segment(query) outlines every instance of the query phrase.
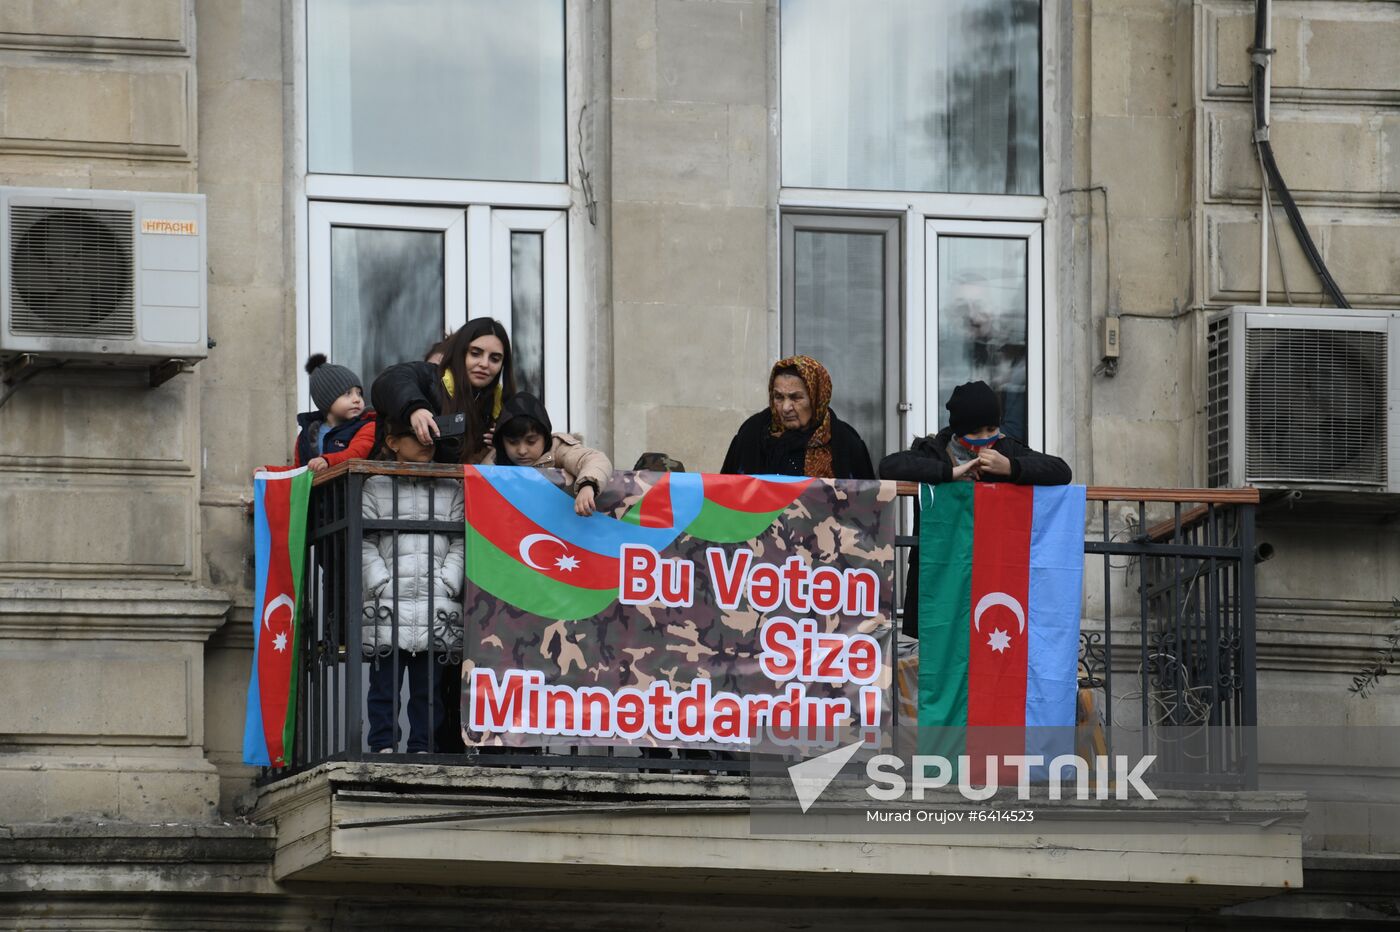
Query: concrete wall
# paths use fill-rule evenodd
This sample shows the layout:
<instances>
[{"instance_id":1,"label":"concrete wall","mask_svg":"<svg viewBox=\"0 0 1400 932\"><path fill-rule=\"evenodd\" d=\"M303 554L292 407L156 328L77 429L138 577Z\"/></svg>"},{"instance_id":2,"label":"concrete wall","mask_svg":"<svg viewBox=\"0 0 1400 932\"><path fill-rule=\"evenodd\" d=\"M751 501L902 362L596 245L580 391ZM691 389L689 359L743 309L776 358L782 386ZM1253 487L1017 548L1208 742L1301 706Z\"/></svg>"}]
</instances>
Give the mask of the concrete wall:
<instances>
[{"instance_id":1,"label":"concrete wall","mask_svg":"<svg viewBox=\"0 0 1400 932\"><path fill-rule=\"evenodd\" d=\"M1400 74L1392 55L1382 62L1373 56L1400 43L1400 9L1397 5L1283 1L1274 3L1271 137L1280 168L1334 277L1354 306L1400 307L1400 276L1396 270L1400 153L1394 145ZM1389 603L1400 591L1394 568L1400 534L1390 522L1378 521L1379 505L1363 501L1326 506L1308 492L1300 505L1263 508L1257 535L1275 547L1276 559L1259 567L1261 722L1392 724L1400 720L1400 695L1384 685L1369 701L1348 694L1351 677L1369 665L1384 636L1398 629ZM1251 142L1247 47L1253 38L1252 4L1210 1L1197 4L1194 14L1196 137L1194 297L1206 308L1258 302L1260 173ZM1284 262L1270 253L1269 303L1286 304L1285 278L1295 304L1324 305L1317 276L1309 268L1280 208L1278 236ZM1194 451L1203 451L1198 417Z\"/></svg>"},{"instance_id":2,"label":"concrete wall","mask_svg":"<svg viewBox=\"0 0 1400 932\"><path fill-rule=\"evenodd\" d=\"M642 451L665 451L693 470L718 470L729 440L744 417L765 405L767 367L777 358L777 345L770 345L770 320L774 314L776 161L773 11L763 0L622 0L612 5L612 160L613 192L614 448L619 464L630 465Z\"/></svg>"},{"instance_id":3,"label":"concrete wall","mask_svg":"<svg viewBox=\"0 0 1400 932\"><path fill-rule=\"evenodd\" d=\"M249 656L250 524L241 507L254 465L287 460L295 400L292 0L17 0L0 3L0 184L204 192L208 199L210 359L157 389L144 388L143 373L59 371L38 376L0 414L0 679L25 698L0 713L0 823L65 819L200 822L229 816L253 773L239 763L243 693ZM591 113L586 149L601 203L597 228L571 218L572 273L592 275L571 314L588 332L586 366L601 409L595 434L622 467L646 450L663 450L695 469L714 469L740 420L763 405L764 373L777 354L777 0L616 0L573 4L585 86L570 91ZM1110 195L1056 192L1060 264L1046 273L1059 305L1065 451L1083 482L1171 487L1202 482L1200 326L1204 311L1256 297L1258 176L1251 163L1244 49L1251 4L1237 0L1060 0L1048 29L1059 52L1046 91L1059 101L1058 172L1065 187L1107 186ZM1339 282L1356 304L1400 306L1396 202L1400 202L1399 5L1289 0L1276 4L1275 141L1280 163ZM1344 691L1385 634L1400 531L1339 516L1318 524L1272 511L1260 526L1280 555L1259 570L1261 709L1321 721L1395 723L1400 702L1390 684L1366 705ZM1121 317L1124 354L1115 377L1095 373L1098 322L1107 314ZM1281 234L1289 285L1298 302L1321 302L1316 283L1287 230ZM578 187L576 135L570 130L570 178ZM1284 299L1276 261L1271 301Z\"/></svg>"},{"instance_id":4,"label":"concrete wall","mask_svg":"<svg viewBox=\"0 0 1400 932\"><path fill-rule=\"evenodd\" d=\"M59 371L39 373L0 413L0 671L9 699L0 727L7 753L0 757L0 821L100 817L132 820L209 819L218 806L218 776L203 755L203 642L225 620L227 598L209 586L201 512L207 426L203 378L212 365L148 389L145 371ZM9 3L0 8L0 184L195 192L200 158L195 10L187 0L121 0L117 2Z\"/></svg>"},{"instance_id":5,"label":"concrete wall","mask_svg":"<svg viewBox=\"0 0 1400 932\"><path fill-rule=\"evenodd\" d=\"M209 331L218 344L198 370L205 417L202 431L205 468L199 501L208 584L229 593L233 603L227 622L212 638L206 653L206 756L220 771L225 812L233 796L248 786L253 770L242 765L242 707L251 652L251 523L243 506L251 494L251 472L257 465L290 462L296 403L294 384L299 361L295 352L293 199L289 183L292 82L283 62L291 57L290 12L286 5L255 0L198 0L199 124L203 144L198 188L209 199Z\"/></svg>"}]
</instances>

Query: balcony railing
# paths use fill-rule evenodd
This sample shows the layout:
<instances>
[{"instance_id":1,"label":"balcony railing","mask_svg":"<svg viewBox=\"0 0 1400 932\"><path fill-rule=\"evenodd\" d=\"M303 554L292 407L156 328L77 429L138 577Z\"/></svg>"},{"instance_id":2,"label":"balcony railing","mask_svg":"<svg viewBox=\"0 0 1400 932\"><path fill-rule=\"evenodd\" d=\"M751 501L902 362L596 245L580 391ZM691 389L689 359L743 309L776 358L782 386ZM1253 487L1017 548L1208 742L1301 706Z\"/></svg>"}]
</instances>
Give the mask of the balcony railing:
<instances>
[{"instance_id":1,"label":"balcony railing","mask_svg":"<svg viewBox=\"0 0 1400 932\"><path fill-rule=\"evenodd\" d=\"M1090 488L1085 545L1085 612L1081 626L1079 708L1086 753L1148 753L1158 755L1154 773L1203 787L1246 788L1255 786L1253 727L1255 723L1254 532L1255 490ZM412 467L356 460L317 476L310 505L295 739L287 767L265 771L262 782L270 782L330 760L371 760L510 767L743 772L749 768L745 754L620 747L572 747L563 738L539 751L493 749L497 753L449 752L436 742L426 754L371 754L366 731L366 702L371 664L388 664L397 684L402 654L386 647L364 652L364 625L388 622L397 644L397 587L388 593L395 608L386 618L367 617L362 595L361 545L366 532L408 532L459 539L465 532L460 521L402 519L394 506L387 517L363 518L362 498L370 476L385 475L397 490L404 478L461 480L461 468L433 465ZM462 645L441 633L460 628L461 605L434 597L429 586L428 609L435 633L426 644L435 695L442 672L462 663ZM898 710L901 679L894 676L890 706ZM401 691L392 696L394 722L402 719ZM917 495L917 485L900 483L901 496ZM897 545L907 549L916 539L900 535Z\"/></svg>"}]
</instances>

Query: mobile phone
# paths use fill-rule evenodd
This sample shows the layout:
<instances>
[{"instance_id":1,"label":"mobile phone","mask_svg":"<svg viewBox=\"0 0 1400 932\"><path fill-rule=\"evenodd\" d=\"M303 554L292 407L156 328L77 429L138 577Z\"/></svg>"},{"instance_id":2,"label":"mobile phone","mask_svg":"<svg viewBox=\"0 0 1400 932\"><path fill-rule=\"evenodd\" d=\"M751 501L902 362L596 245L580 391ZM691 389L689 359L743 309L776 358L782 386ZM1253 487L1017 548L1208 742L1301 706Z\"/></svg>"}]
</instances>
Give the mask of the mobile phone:
<instances>
[{"instance_id":1,"label":"mobile phone","mask_svg":"<svg viewBox=\"0 0 1400 932\"><path fill-rule=\"evenodd\" d=\"M466 428L466 417L464 413L455 413L437 416L434 419L438 427L440 437L454 437L464 435Z\"/></svg>"}]
</instances>

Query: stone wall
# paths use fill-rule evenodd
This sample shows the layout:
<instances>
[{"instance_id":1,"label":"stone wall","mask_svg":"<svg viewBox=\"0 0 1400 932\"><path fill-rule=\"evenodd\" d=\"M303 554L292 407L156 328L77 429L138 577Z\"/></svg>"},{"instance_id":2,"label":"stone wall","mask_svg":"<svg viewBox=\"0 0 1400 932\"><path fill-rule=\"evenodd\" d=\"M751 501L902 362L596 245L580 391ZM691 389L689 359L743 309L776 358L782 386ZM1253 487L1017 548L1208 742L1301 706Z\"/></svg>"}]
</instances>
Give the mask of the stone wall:
<instances>
[{"instance_id":1,"label":"stone wall","mask_svg":"<svg viewBox=\"0 0 1400 932\"><path fill-rule=\"evenodd\" d=\"M148 389L143 372L64 370L39 375L0 411L0 679L25 700L0 709L0 823L114 820L195 824L230 816L253 771L240 765L243 696L249 659L250 523L242 508L253 466L288 460L296 386L292 0L20 0L0 4L0 184L197 192L208 197L209 333L219 344L195 371ZM593 274L571 314L590 334L584 364L599 399L597 436L623 468L645 450L665 451L694 469L715 470L739 421L763 405L764 373L777 354L777 0L617 0L588 4L570 53L586 55L587 148L601 202L597 230L571 239L571 274ZM1049 24L1060 58L1047 78L1062 115L1057 170L1065 187L1105 186L1109 192L1046 192L1057 204L1060 268L1046 271L1060 307L1065 444L1082 482L1172 487L1202 483L1200 324L1206 311L1257 297L1258 179L1249 145L1245 53L1252 5L1238 0L1059 0ZM1399 5L1292 0L1276 3L1274 137L1280 163L1340 284L1356 304L1400 307L1395 205L1400 202ZM1400 533L1360 515L1319 518L1268 511L1259 526L1279 555L1259 569L1261 706L1269 715L1353 725L1400 722L1394 686L1362 704L1344 690L1387 631ZM1321 303L1317 285L1287 229L1280 232L1289 286L1298 302ZM1115 377L1092 374L1103 316L1121 317L1124 353ZM322 902L241 909L331 925L336 908ZM219 893L270 892L268 880L228 880ZM67 894L91 888L90 865L77 864ZM1271 302L1284 301L1283 277L1272 257ZM0 916L34 919L28 905ZM370 903L353 920L384 914Z\"/></svg>"},{"instance_id":2,"label":"stone wall","mask_svg":"<svg viewBox=\"0 0 1400 932\"><path fill-rule=\"evenodd\" d=\"M770 324L775 314L776 162L773 10L762 0L620 0L612 5L612 277L614 342L614 451L619 465L629 466L642 451L664 451L694 470L718 470L728 441L744 417L765 404L766 369L777 357Z\"/></svg>"},{"instance_id":3,"label":"stone wall","mask_svg":"<svg viewBox=\"0 0 1400 932\"><path fill-rule=\"evenodd\" d=\"M220 769L225 812L232 798L248 786L253 770L242 765L242 710L251 655L251 521L243 506L251 495L251 472L257 465L290 463L297 402L295 396L296 350L294 229L289 146L293 133L291 76L284 72L284 56L291 56L291 10L286 5L255 0L198 0L199 122L202 141L198 188L209 199L209 332L218 345L200 368L204 470L200 501L203 549L209 584L228 592L234 601L226 624L213 636L206 654L207 758Z\"/></svg>"},{"instance_id":4,"label":"stone wall","mask_svg":"<svg viewBox=\"0 0 1400 932\"><path fill-rule=\"evenodd\" d=\"M204 820L216 813L219 780L203 754L204 640L225 621L227 597L208 585L200 512L206 459L203 381L213 363L149 389L146 370L69 368L38 373L0 413L0 676L10 687L0 730L9 753L0 756L0 820L13 821L77 818ZM191 192L197 190L198 145L195 10L187 0L82 0L70 3L9 3L0 8L0 180L5 185Z\"/></svg>"},{"instance_id":5,"label":"stone wall","mask_svg":"<svg viewBox=\"0 0 1400 932\"><path fill-rule=\"evenodd\" d=\"M1271 138L1280 168L1335 279L1354 306L1400 307L1400 274L1395 261L1400 224L1394 207L1400 195L1400 150L1394 142L1400 129L1400 68L1389 51L1400 46L1400 8L1396 4L1278 1L1274 3ZM1347 693L1352 676L1369 664L1385 635L1397 629L1389 601L1400 593L1394 558L1400 537L1392 523L1378 520L1382 506L1364 499L1324 504L1316 493L1304 492L1302 502L1261 509L1258 538L1275 546L1275 559L1260 566L1260 721L1376 724L1400 722L1400 695L1386 684L1368 701ZM1196 301L1208 308L1258 303L1260 173L1252 142L1247 48L1253 40L1253 4L1207 0L1195 8L1196 102L1195 232L1198 257L1192 284ZM1284 279L1296 305L1325 305L1319 284L1278 207L1276 231L1285 262L1270 251L1269 303L1287 304ZM1196 451L1204 448L1200 418L1196 418Z\"/></svg>"}]
</instances>

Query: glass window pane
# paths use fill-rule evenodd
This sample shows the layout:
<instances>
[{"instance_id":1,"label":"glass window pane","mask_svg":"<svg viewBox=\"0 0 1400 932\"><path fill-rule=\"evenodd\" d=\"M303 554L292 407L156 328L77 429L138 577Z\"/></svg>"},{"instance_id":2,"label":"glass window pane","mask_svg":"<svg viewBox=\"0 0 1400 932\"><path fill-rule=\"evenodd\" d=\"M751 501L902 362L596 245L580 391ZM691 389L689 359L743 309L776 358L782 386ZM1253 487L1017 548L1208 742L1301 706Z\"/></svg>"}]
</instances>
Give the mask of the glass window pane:
<instances>
[{"instance_id":1,"label":"glass window pane","mask_svg":"<svg viewBox=\"0 0 1400 932\"><path fill-rule=\"evenodd\" d=\"M311 172L435 178L562 182L565 178L564 14L562 0L308 0L308 159Z\"/></svg>"},{"instance_id":2,"label":"glass window pane","mask_svg":"<svg viewBox=\"0 0 1400 932\"><path fill-rule=\"evenodd\" d=\"M938 370L940 427L948 424L948 411L943 407L955 386L973 380L985 380L998 394L1003 408L1002 432L1024 441L1028 438L1027 403L1028 247L1025 239L940 236L938 243Z\"/></svg>"},{"instance_id":3,"label":"glass window pane","mask_svg":"<svg viewBox=\"0 0 1400 932\"><path fill-rule=\"evenodd\" d=\"M374 377L390 364L420 359L444 334L444 237L437 232L345 227L331 228L331 273L332 361L350 367L365 381L364 390L368 397Z\"/></svg>"},{"instance_id":4,"label":"glass window pane","mask_svg":"<svg viewBox=\"0 0 1400 932\"><path fill-rule=\"evenodd\" d=\"M543 266L544 234L539 232L512 232L511 237L511 333L518 390L530 392L543 401L545 395L543 360L544 309Z\"/></svg>"},{"instance_id":5,"label":"glass window pane","mask_svg":"<svg viewBox=\"0 0 1400 932\"><path fill-rule=\"evenodd\" d=\"M885 449L885 295L884 237L880 234L796 230L794 244L794 344L796 352L812 356L824 364L833 380L832 410L858 431L875 458Z\"/></svg>"},{"instance_id":6,"label":"glass window pane","mask_svg":"<svg viewBox=\"0 0 1400 932\"><path fill-rule=\"evenodd\" d=\"M782 183L786 186L999 194L1040 194L1040 5L1035 0L785 0L781 3Z\"/></svg>"}]
</instances>

